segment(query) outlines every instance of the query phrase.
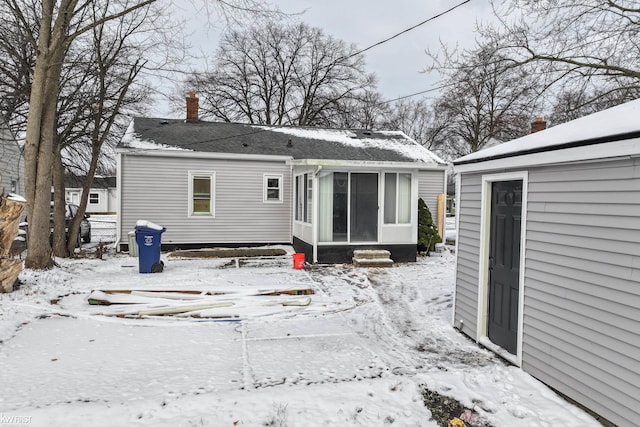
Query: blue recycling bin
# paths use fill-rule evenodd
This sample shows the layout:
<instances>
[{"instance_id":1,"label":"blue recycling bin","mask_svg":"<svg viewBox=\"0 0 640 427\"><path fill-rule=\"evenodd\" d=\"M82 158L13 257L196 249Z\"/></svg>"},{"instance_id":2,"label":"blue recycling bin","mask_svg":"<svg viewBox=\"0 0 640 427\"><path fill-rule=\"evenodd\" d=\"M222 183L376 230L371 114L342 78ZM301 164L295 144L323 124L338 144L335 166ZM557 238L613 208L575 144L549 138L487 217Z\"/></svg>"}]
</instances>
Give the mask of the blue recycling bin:
<instances>
[{"instance_id":1,"label":"blue recycling bin","mask_svg":"<svg viewBox=\"0 0 640 427\"><path fill-rule=\"evenodd\" d=\"M161 245L161 234L167 230L163 227L158 227L152 224L154 226L142 225L136 225L135 230L135 235L138 248L139 273L149 273L162 272L164 264L160 261Z\"/></svg>"}]
</instances>

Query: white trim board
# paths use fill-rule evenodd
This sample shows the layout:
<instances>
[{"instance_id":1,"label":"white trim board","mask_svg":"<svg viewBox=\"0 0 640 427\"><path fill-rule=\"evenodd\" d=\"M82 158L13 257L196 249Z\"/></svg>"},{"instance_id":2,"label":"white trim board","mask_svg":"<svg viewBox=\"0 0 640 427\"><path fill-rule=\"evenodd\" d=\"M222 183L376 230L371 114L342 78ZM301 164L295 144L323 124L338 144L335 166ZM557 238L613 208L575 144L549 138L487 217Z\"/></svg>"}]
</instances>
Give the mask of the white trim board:
<instances>
[{"instance_id":1,"label":"white trim board","mask_svg":"<svg viewBox=\"0 0 640 427\"><path fill-rule=\"evenodd\" d=\"M115 152L123 155L160 157L179 158L219 159L226 160L233 160L282 162L286 162L291 159L291 156L270 155L250 154L223 153L219 152L203 152L175 149L144 149L122 148L117 148Z\"/></svg>"},{"instance_id":2,"label":"white trim board","mask_svg":"<svg viewBox=\"0 0 640 427\"><path fill-rule=\"evenodd\" d=\"M524 284L525 262L527 202L528 188L528 171L516 171L516 172L482 175L481 204L481 218L479 258L478 266L478 296L476 341L481 342L488 341L488 297L489 285L488 262L490 249L491 192L491 184L494 182L519 180L523 181L522 191L521 234L520 249L519 272L518 330L517 341L517 350L513 363L518 366L522 366L523 321L524 317Z\"/></svg>"},{"instance_id":3,"label":"white trim board","mask_svg":"<svg viewBox=\"0 0 640 427\"><path fill-rule=\"evenodd\" d=\"M481 160L475 163L470 163L459 165L454 165L454 172L459 173L482 172L500 169L513 169L526 167L596 160L600 160L604 161L612 158L627 157L635 157L640 156L640 138L634 138L628 140L605 143L600 144L548 151L525 155L515 155L503 158L491 160Z\"/></svg>"}]
</instances>

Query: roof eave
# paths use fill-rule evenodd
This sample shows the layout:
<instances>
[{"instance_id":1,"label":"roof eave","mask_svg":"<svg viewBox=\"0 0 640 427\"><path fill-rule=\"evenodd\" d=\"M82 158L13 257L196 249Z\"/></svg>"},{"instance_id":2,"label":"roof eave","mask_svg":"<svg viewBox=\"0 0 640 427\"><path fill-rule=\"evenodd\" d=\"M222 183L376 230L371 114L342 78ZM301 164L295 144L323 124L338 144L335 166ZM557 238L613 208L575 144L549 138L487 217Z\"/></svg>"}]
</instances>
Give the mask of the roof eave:
<instances>
[{"instance_id":1,"label":"roof eave","mask_svg":"<svg viewBox=\"0 0 640 427\"><path fill-rule=\"evenodd\" d=\"M513 153L507 156L499 156L489 157L472 161L460 162L454 162L454 172L459 173L467 173L501 169L510 169L559 164L599 160L607 160L625 157L640 157L640 131L627 134L616 135L617 138L598 138L555 146L550 150L532 150L528 152Z\"/></svg>"},{"instance_id":2,"label":"roof eave","mask_svg":"<svg viewBox=\"0 0 640 427\"><path fill-rule=\"evenodd\" d=\"M430 169L440 169L445 170L448 166L429 163L419 162L378 161L356 160L324 159L291 159L286 163L293 166L316 166L331 167L378 168L411 169L419 169L423 170Z\"/></svg>"},{"instance_id":3,"label":"roof eave","mask_svg":"<svg viewBox=\"0 0 640 427\"><path fill-rule=\"evenodd\" d=\"M601 144L616 141L622 141L636 138L640 138L640 131L634 131L625 133L609 135L595 138L583 139L559 144L533 148L534 149L524 149L512 152L473 158L467 160L463 160L468 156L464 156L453 162L454 166L490 161L519 156L525 156L533 154L555 151L572 148Z\"/></svg>"},{"instance_id":4,"label":"roof eave","mask_svg":"<svg viewBox=\"0 0 640 427\"><path fill-rule=\"evenodd\" d=\"M142 149L127 147L118 147L115 152L127 155L138 155L143 156L191 158L218 159L227 160L258 160L263 161L286 162L292 158L291 156L255 154L230 153L214 152L208 152L184 150L156 149Z\"/></svg>"}]
</instances>

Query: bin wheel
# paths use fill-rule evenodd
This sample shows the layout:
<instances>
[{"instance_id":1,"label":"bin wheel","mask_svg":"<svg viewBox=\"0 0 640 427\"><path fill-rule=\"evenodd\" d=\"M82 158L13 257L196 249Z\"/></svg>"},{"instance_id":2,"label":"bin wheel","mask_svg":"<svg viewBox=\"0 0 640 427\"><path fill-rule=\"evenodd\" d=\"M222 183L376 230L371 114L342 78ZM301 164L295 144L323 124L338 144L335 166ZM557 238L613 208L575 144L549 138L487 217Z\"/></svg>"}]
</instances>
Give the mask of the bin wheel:
<instances>
[{"instance_id":1,"label":"bin wheel","mask_svg":"<svg viewBox=\"0 0 640 427\"><path fill-rule=\"evenodd\" d=\"M164 266L164 262L162 261L158 262L160 263L154 263L151 268L151 272L154 273L158 273L163 271Z\"/></svg>"}]
</instances>

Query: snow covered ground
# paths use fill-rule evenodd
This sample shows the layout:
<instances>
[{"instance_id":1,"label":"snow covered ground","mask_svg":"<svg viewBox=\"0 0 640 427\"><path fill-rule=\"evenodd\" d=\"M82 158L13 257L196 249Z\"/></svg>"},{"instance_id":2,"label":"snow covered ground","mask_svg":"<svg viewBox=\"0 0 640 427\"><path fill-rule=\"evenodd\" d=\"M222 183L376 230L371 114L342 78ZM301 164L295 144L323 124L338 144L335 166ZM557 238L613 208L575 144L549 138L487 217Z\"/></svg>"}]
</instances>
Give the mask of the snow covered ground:
<instances>
[{"instance_id":1,"label":"snow covered ground","mask_svg":"<svg viewBox=\"0 0 640 427\"><path fill-rule=\"evenodd\" d=\"M354 268L350 266L317 266L293 270L290 256L265 259L174 259L163 254L164 273L139 275L136 258L110 254L102 259L59 260L61 267L44 272L24 271L21 276L22 286L14 293L0 295L0 424L40 426L329 426L437 426L423 400L425 389L455 399L476 412L476 425L509 426L597 426L601 425L520 370L507 365L451 328L454 255L420 259L416 264L402 264L386 269ZM222 292L235 306L219 308L237 319L201 319L170 317L120 318L96 314L112 308L87 304L87 297L92 289L193 289ZM309 306L280 306L247 295L276 287L309 287L315 291Z\"/></svg>"}]
</instances>

